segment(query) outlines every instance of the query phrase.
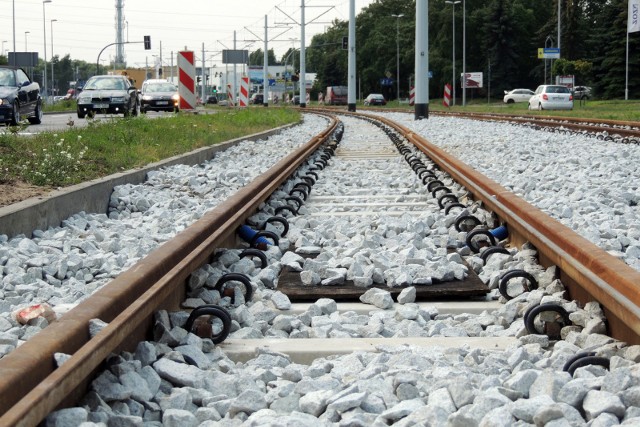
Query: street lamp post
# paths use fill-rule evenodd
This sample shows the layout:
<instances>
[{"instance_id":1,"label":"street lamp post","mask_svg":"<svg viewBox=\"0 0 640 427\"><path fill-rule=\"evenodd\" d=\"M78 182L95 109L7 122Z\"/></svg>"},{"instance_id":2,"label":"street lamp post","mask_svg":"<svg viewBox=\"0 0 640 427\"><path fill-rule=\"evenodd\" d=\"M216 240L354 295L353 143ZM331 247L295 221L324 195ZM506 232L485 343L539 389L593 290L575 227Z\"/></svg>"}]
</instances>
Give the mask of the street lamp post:
<instances>
[{"instance_id":1,"label":"street lamp post","mask_svg":"<svg viewBox=\"0 0 640 427\"><path fill-rule=\"evenodd\" d=\"M53 22L57 22L57 19L52 19L50 20L51 32L51 54L52 58L51 63L51 81L53 94L55 97L55 89L54 70L54 64L53 59L54 53L53 55L54 49L53 28Z\"/></svg>"},{"instance_id":2,"label":"street lamp post","mask_svg":"<svg viewBox=\"0 0 640 427\"><path fill-rule=\"evenodd\" d=\"M48 95L47 76L47 63L46 40L46 24L45 9L45 5L52 2L52 0L42 0L43 8L43 37L44 67L44 72L43 76L44 84L44 90L45 100Z\"/></svg>"},{"instance_id":3,"label":"street lamp post","mask_svg":"<svg viewBox=\"0 0 640 427\"><path fill-rule=\"evenodd\" d=\"M25 31L25 52L27 52L28 51L27 36L30 32L31 31Z\"/></svg>"},{"instance_id":4,"label":"street lamp post","mask_svg":"<svg viewBox=\"0 0 640 427\"><path fill-rule=\"evenodd\" d=\"M467 84L466 75L466 4L465 0L461 0L463 1L463 77L462 81L463 95L463 107L466 106L466 82Z\"/></svg>"},{"instance_id":5,"label":"street lamp post","mask_svg":"<svg viewBox=\"0 0 640 427\"><path fill-rule=\"evenodd\" d=\"M456 95L456 90L455 67L455 5L461 3L461 0L456 1L452 1L446 0L445 3L452 5L452 21L453 43L452 64L453 68L452 75L452 89L453 93L452 100L452 105L455 105Z\"/></svg>"},{"instance_id":6,"label":"street lamp post","mask_svg":"<svg viewBox=\"0 0 640 427\"><path fill-rule=\"evenodd\" d=\"M397 32L396 30L397 60L397 72L396 76L397 84L397 99L399 103L400 97L400 76L399 53L399 19L403 17L405 15L403 14L392 14L391 16L395 18L396 18L396 26Z\"/></svg>"}]
</instances>

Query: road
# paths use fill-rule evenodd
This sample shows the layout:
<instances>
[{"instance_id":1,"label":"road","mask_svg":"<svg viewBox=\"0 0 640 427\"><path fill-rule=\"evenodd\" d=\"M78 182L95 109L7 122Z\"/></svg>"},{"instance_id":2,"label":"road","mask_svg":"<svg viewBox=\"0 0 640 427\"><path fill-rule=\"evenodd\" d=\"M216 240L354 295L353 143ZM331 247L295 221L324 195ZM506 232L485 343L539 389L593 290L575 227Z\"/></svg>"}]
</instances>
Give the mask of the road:
<instances>
[{"instance_id":1,"label":"road","mask_svg":"<svg viewBox=\"0 0 640 427\"><path fill-rule=\"evenodd\" d=\"M71 111L64 113L50 113L44 115L42 123L39 125L30 125L18 134L22 135L31 135L46 132L55 132L67 130L70 126L82 128L87 126L90 120L84 119L79 119L75 111ZM94 120L108 120L122 118L122 115L113 115L97 114ZM151 118L161 117L167 115L175 114L168 112L150 112L146 115ZM8 132L8 127L0 127L0 133Z\"/></svg>"}]
</instances>

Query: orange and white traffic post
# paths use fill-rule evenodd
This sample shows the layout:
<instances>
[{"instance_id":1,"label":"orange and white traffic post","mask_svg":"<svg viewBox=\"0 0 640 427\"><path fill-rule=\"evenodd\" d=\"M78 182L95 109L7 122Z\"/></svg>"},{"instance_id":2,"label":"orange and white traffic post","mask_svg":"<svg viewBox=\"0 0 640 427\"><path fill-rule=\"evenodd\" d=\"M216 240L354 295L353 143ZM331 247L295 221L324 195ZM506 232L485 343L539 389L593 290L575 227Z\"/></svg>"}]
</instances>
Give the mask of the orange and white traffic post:
<instances>
[{"instance_id":1,"label":"orange and white traffic post","mask_svg":"<svg viewBox=\"0 0 640 427\"><path fill-rule=\"evenodd\" d=\"M194 51L179 51L178 54L179 81L178 88L180 100L179 105L180 110L194 110L196 107L197 100L195 92L195 78Z\"/></svg>"},{"instance_id":2,"label":"orange and white traffic post","mask_svg":"<svg viewBox=\"0 0 640 427\"><path fill-rule=\"evenodd\" d=\"M452 86L448 83L447 83L444 88L443 105L446 107L450 107L451 103L451 96Z\"/></svg>"}]
</instances>

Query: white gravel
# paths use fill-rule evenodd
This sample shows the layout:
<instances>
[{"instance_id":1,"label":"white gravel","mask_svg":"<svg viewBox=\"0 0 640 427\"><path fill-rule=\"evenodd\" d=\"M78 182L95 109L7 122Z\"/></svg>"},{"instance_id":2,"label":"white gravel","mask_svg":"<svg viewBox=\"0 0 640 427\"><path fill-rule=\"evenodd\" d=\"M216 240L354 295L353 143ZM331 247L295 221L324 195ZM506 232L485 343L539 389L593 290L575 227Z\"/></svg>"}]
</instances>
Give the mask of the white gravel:
<instances>
[{"instance_id":1,"label":"white gravel","mask_svg":"<svg viewBox=\"0 0 640 427\"><path fill-rule=\"evenodd\" d=\"M361 279L361 286L369 286L382 271L397 269L407 276L395 284L429 285L408 274L409 266L441 262L459 264L458 257L469 254L449 229L456 215L428 209L389 219L383 215L370 219L343 217L323 220L301 216L292 221L291 233L268 251L269 265L261 270L253 261L238 258L238 250L221 251L215 262L192 274L188 306L214 302L228 307L232 317L232 338L383 337L509 336L519 338L518 344L504 352L468 348L420 350L409 346L379 348L377 352L359 352L344 356L316 359L310 366L293 363L287 356L265 349L247 363L233 363L210 340L199 338L183 329L187 314L157 312L154 341L140 343L135 352L112 357L108 369L98 376L80 407L58 411L49 415L46 425L61 425L230 426L403 426L426 425L471 426L580 426L639 425L640 417L640 346L625 346L605 335L605 322L599 306L591 302L584 307L563 299L564 287L555 277L555 267L545 270L533 263L535 251L530 248L491 256L485 267L477 256L467 256L468 263L495 289L501 273L519 267L535 275L540 289L518 295L493 313L449 315L413 304L410 287L398 303L391 301L386 290L368 291L361 300L373 306L370 315L337 312L334 300L321 299L299 316L280 313L289 307L286 297L277 290L277 276L284 265L307 276L330 274ZM423 192L410 168L392 160L372 170L354 171L355 166L333 157L315 187L325 195L334 179L341 190L365 184L382 192L393 183ZM526 335L522 314L531 306L554 301L569 311L573 325L562 328L562 341L552 342L543 335ZM240 271L250 276L256 290L253 299L244 305L239 297L233 304L211 288L221 274ZM569 357L588 349L610 360L609 369L595 365L580 368L572 375L562 370ZM358 123L357 132L350 131L357 122L346 118L347 128L341 147L362 143L376 128ZM282 187L253 219L258 222L274 212L295 182L289 182ZM475 141L502 133L490 125L464 130ZM309 262L286 250L293 244L294 251L317 253L315 268L305 268ZM444 121L450 135L470 124ZM426 132L437 123L431 120L411 124ZM554 140L554 136L532 133L533 138ZM446 248L461 247L451 260ZM506 126L502 137L519 130ZM312 213L314 208L305 206L300 213ZM504 159L504 154L494 153L494 159ZM535 187L544 185L543 176Z\"/></svg>"}]
</instances>

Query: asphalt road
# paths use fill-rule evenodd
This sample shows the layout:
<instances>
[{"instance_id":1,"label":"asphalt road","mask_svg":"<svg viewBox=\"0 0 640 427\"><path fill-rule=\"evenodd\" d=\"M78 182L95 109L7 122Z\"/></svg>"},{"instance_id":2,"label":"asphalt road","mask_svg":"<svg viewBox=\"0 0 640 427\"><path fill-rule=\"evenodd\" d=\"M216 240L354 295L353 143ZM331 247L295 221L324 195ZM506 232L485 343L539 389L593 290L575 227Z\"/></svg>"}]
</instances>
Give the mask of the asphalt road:
<instances>
[{"instance_id":1,"label":"asphalt road","mask_svg":"<svg viewBox=\"0 0 640 427\"><path fill-rule=\"evenodd\" d=\"M26 129L19 133L21 135L26 135L35 134L43 132L55 132L69 129L70 126L82 128L87 126L89 120L85 119L79 119L75 111L63 113L49 113L44 115L42 123L39 125L29 125ZM113 115L97 114L94 120L110 120L119 119L123 117L122 115ZM146 115L150 118L153 118L175 114L170 112L148 112ZM0 125L0 133L4 132L8 132L8 128Z\"/></svg>"}]
</instances>

